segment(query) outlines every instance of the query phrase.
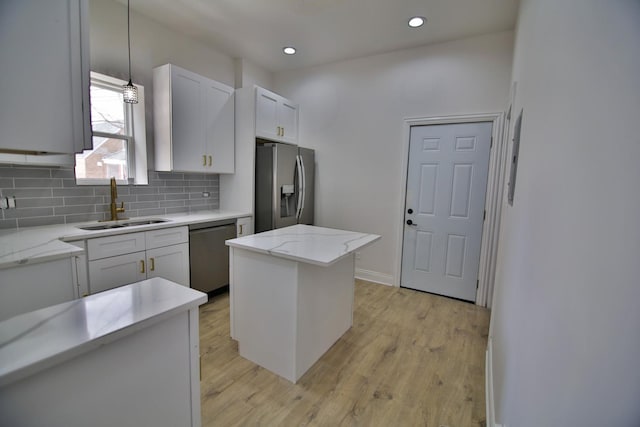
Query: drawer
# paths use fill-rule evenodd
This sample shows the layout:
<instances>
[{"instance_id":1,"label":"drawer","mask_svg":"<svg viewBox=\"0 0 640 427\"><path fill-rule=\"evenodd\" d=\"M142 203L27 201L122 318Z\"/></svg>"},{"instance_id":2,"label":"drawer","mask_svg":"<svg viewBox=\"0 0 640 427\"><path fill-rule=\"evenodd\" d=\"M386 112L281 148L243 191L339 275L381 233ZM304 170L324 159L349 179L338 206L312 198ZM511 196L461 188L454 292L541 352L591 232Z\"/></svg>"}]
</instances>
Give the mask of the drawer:
<instances>
[{"instance_id":1,"label":"drawer","mask_svg":"<svg viewBox=\"0 0 640 427\"><path fill-rule=\"evenodd\" d=\"M145 233L146 245L146 249L150 249L183 243L188 243L189 239L188 228L186 225L181 227L166 228L157 230L149 231Z\"/></svg>"},{"instance_id":2,"label":"drawer","mask_svg":"<svg viewBox=\"0 0 640 427\"><path fill-rule=\"evenodd\" d=\"M104 237L87 240L88 259L93 260L136 252L145 250L145 232L138 232Z\"/></svg>"}]
</instances>

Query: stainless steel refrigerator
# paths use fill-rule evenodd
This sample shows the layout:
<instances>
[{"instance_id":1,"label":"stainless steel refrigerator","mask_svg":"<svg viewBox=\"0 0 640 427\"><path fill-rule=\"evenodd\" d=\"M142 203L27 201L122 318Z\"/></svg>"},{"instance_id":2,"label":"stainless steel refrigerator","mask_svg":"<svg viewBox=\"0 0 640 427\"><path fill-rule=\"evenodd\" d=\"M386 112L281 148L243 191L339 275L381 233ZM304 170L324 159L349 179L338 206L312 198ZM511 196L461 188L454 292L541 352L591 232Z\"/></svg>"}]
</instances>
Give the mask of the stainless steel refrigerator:
<instances>
[{"instance_id":1,"label":"stainless steel refrigerator","mask_svg":"<svg viewBox=\"0 0 640 427\"><path fill-rule=\"evenodd\" d=\"M255 233L297 224L313 224L315 157L314 150L287 144L258 141L256 148L255 201Z\"/></svg>"}]
</instances>

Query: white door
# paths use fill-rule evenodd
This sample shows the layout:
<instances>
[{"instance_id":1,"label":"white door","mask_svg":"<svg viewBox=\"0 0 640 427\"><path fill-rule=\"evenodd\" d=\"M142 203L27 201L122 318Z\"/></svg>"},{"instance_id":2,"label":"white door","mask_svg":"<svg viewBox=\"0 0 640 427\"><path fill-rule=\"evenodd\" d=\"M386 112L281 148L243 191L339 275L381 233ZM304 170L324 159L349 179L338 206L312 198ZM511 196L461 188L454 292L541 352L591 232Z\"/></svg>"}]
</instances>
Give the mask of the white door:
<instances>
[{"instance_id":1,"label":"white door","mask_svg":"<svg viewBox=\"0 0 640 427\"><path fill-rule=\"evenodd\" d=\"M211 80L207 80L205 86L203 117L205 121L206 153L208 162L205 171L219 173L234 173L234 157L235 153L234 142L235 128L234 123L235 105L233 88Z\"/></svg>"},{"instance_id":2,"label":"white door","mask_svg":"<svg viewBox=\"0 0 640 427\"><path fill-rule=\"evenodd\" d=\"M256 136L265 138L271 140L280 140L280 131L278 123L278 97L274 94L259 87L256 92Z\"/></svg>"},{"instance_id":3,"label":"white door","mask_svg":"<svg viewBox=\"0 0 640 427\"><path fill-rule=\"evenodd\" d=\"M189 256L189 243L184 243L180 244L147 250L146 254L147 260L147 278L161 277L179 284L189 287L190 283Z\"/></svg>"},{"instance_id":4,"label":"white door","mask_svg":"<svg viewBox=\"0 0 640 427\"><path fill-rule=\"evenodd\" d=\"M471 301L475 301L477 284L492 127L492 122L418 126L411 128L406 200L401 279L401 286Z\"/></svg>"},{"instance_id":5,"label":"white door","mask_svg":"<svg viewBox=\"0 0 640 427\"><path fill-rule=\"evenodd\" d=\"M278 122L281 127L280 133L282 141L293 144L297 144L298 128L298 106L283 98L280 101L278 105Z\"/></svg>"},{"instance_id":6,"label":"white door","mask_svg":"<svg viewBox=\"0 0 640 427\"><path fill-rule=\"evenodd\" d=\"M172 115L173 169L181 171L189 171L200 172L205 171L207 160L205 150L205 141L202 110L202 100L203 86L199 76L176 67L172 71L172 87L171 91Z\"/></svg>"},{"instance_id":7,"label":"white door","mask_svg":"<svg viewBox=\"0 0 640 427\"><path fill-rule=\"evenodd\" d=\"M134 253L95 260L89 262L89 289L91 294L133 283L143 280L147 278L145 259L146 253L143 251Z\"/></svg>"}]
</instances>

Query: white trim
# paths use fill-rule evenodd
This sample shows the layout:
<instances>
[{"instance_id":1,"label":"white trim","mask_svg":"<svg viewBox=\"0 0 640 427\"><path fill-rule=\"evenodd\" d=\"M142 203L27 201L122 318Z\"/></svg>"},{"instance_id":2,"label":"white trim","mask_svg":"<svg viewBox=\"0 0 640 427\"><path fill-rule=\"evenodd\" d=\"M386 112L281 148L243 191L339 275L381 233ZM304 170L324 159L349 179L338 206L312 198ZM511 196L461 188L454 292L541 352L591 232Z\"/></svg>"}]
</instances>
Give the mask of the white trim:
<instances>
[{"instance_id":1,"label":"white trim","mask_svg":"<svg viewBox=\"0 0 640 427\"><path fill-rule=\"evenodd\" d=\"M127 140L128 158L128 174L129 180L133 180L132 184L139 185L148 185L147 153L146 134L145 111L145 95L144 86L136 83L138 90L138 104L127 104L128 108L124 108L126 116L125 123L127 127L126 131L129 135L115 135L110 137ZM128 82L114 77L91 71L90 74L90 83L112 90L118 90ZM91 179L81 179L76 180L76 185L94 185ZM109 134L101 132L92 132L91 136L100 136L107 137ZM133 138L133 144L130 143ZM129 183L122 181L125 184Z\"/></svg>"},{"instance_id":2,"label":"white trim","mask_svg":"<svg viewBox=\"0 0 640 427\"><path fill-rule=\"evenodd\" d=\"M189 346L190 384L191 421L191 427L201 426L201 404L200 385L202 377L201 368L201 360L199 344L199 310L197 306L196 308L189 309L188 314Z\"/></svg>"},{"instance_id":3,"label":"white trim","mask_svg":"<svg viewBox=\"0 0 640 427\"><path fill-rule=\"evenodd\" d=\"M401 204L397 212L396 221L399 239L395 253L396 259L393 282L394 286L399 287L401 278L402 253L404 236L404 212L406 201L406 190L409 156L409 146L410 130L412 126L482 122L492 122L492 131L493 145L491 150L489 168L489 178L485 203L487 218L483 226L480 267L478 276L479 284L476 296L476 304L486 307L488 303L487 296L493 294L493 278L489 273L494 270L496 259L494 251L488 249L495 247L491 243L497 240L499 227L495 227L496 221L499 225L501 205L495 205L494 201L502 194L504 175L499 173L502 169L502 159L498 154L498 147L504 146L502 132L504 113L500 112L488 113L456 115L447 116L404 118L402 150L403 156L402 173L403 181Z\"/></svg>"},{"instance_id":4,"label":"white trim","mask_svg":"<svg viewBox=\"0 0 640 427\"><path fill-rule=\"evenodd\" d=\"M371 282L388 286L394 286L394 277L390 275L374 271L357 268L355 270L355 278Z\"/></svg>"},{"instance_id":5,"label":"white trim","mask_svg":"<svg viewBox=\"0 0 640 427\"><path fill-rule=\"evenodd\" d=\"M487 343L487 347L485 361L485 390L486 412L486 423L487 427L497 427L495 423L495 412L494 395L493 382L492 359L492 340L490 336Z\"/></svg>"}]
</instances>

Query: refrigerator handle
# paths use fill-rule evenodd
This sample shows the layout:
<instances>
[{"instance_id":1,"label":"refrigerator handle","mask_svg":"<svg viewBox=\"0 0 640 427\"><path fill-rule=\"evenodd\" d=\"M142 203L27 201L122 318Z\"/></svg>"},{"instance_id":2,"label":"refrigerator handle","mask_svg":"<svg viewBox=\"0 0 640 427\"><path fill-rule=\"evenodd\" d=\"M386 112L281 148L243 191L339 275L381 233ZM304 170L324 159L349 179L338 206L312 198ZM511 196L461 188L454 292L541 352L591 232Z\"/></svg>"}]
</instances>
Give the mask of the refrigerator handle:
<instances>
[{"instance_id":1,"label":"refrigerator handle","mask_svg":"<svg viewBox=\"0 0 640 427\"><path fill-rule=\"evenodd\" d=\"M299 219L302 213L303 199L303 173L302 160L300 155L296 155L296 171L298 179L297 203L296 210L296 220L300 220Z\"/></svg>"},{"instance_id":2,"label":"refrigerator handle","mask_svg":"<svg viewBox=\"0 0 640 427\"><path fill-rule=\"evenodd\" d=\"M300 205L300 215L299 219L302 218L303 213L304 211L304 207L306 200L306 173L304 161L302 155L299 155L300 159L302 182L302 199Z\"/></svg>"}]
</instances>

